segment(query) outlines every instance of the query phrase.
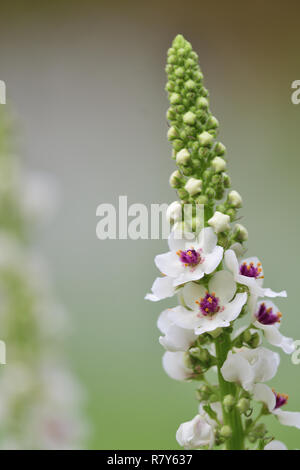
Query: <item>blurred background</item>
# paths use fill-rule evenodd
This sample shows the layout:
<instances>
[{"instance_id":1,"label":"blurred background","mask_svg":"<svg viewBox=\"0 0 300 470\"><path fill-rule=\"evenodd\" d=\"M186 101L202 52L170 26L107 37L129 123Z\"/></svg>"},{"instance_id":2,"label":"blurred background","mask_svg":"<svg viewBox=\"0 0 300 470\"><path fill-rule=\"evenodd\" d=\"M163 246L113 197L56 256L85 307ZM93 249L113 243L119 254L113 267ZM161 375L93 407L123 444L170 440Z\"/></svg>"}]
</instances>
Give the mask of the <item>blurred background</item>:
<instances>
[{"instance_id":1,"label":"blurred background","mask_svg":"<svg viewBox=\"0 0 300 470\"><path fill-rule=\"evenodd\" d=\"M191 385L174 382L165 375L161 366L162 348L158 343L157 316L170 302L154 304L143 300L157 274L153 261L154 255L166 250L166 241L137 240L101 241L96 238L96 207L103 202L117 204L119 195L127 195L129 204L137 202L145 204L171 202L177 197L167 182L174 165L170 157L171 149L166 138L167 125L165 115L168 105L164 89L166 52L176 34L181 33L191 42L200 59L206 85L211 95L211 109L220 122L221 139L228 149L229 170L234 187L244 198L243 223L249 231L248 253L259 257L264 262L265 285L275 290L288 289L288 299L277 302L284 315L282 332L300 340L298 248L299 230L299 141L300 107L291 103L291 82L300 78L299 43L299 22L300 4L296 0L280 1L167 1L36 1L2 2L0 18L0 79L6 82L8 107L12 110L17 126L17 148L25 167L51 173L60 188L60 209L52 223L36 237L35 245L47 257L56 294L70 313L70 332L63 338L63 350L70 366L87 393L85 416L91 427L85 447L96 449L178 449L174 434L180 423L194 417L197 405ZM290 395L288 410L300 410L300 366L292 365L290 358L282 354L281 369L271 385ZM270 428L290 449L300 446L300 431L282 426L270 418Z\"/></svg>"}]
</instances>

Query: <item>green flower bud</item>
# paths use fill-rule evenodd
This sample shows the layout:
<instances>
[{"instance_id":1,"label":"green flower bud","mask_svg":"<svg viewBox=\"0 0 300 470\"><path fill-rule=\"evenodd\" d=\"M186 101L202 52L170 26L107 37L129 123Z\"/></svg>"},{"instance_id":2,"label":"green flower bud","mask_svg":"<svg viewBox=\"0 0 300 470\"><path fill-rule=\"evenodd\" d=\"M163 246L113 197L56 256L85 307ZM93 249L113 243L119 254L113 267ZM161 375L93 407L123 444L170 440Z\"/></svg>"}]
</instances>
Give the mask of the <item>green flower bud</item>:
<instances>
[{"instance_id":1,"label":"green flower bud","mask_svg":"<svg viewBox=\"0 0 300 470\"><path fill-rule=\"evenodd\" d=\"M215 187L220 183L222 178L221 177L219 174L214 174L216 175L213 175L212 179L212 183Z\"/></svg>"},{"instance_id":2,"label":"green flower bud","mask_svg":"<svg viewBox=\"0 0 300 470\"><path fill-rule=\"evenodd\" d=\"M229 204L233 206L235 208L240 208L242 205L242 198L238 192L234 190L233 190L229 192L228 196L228 200Z\"/></svg>"},{"instance_id":3,"label":"green flower bud","mask_svg":"<svg viewBox=\"0 0 300 470\"><path fill-rule=\"evenodd\" d=\"M194 79L198 81L204 80L203 79L203 74L199 71L195 71L194 74Z\"/></svg>"},{"instance_id":4,"label":"green flower bud","mask_svg":"<svg viewBox=\"0 0 300 470\"><path fill-rule=\"evenodd\" d=\"M253 432L258 438L263 438L267 432L267 429L265 424L263 423L259 423L255 428Z\"/></svg>"},{"instance_id":5,"label":"green flower bud","mask_svg":"<svg viewBox=\"0 0 300 470\"><path fill-rule=\"evenodd\" d=\"M209 147L212 145L213 141L214 140L212 135L206 131L205 131L201 133L198 138L201 145Z\"/></svg>"},{"instance_id":6,"label":"green flower bud","mask_svg":"<svg viewBox=\"0 0 300 470\"><path fill-rule=\"evenodd\" d=\"M183 117L184 124L185 123L191 125L193 125L196 121L196 115L192 112L188 111L190 112L185 113Z\"/></svg>"},{"instance_id":7,"label":"green flower bud","mask_svg":"<svg viewBox=\"0 0 300 470\"><path fill-rule=\"evenodd\" d=\"M234 227L234 239L237 241L242 242L247 241L248 237L248 232L246 228L241 224L236 224Z\"/></svg>"},{"instance_id":8,"label":"green flower bud","mask_svg":"<svg viewBox=\"0 0 300 470\"><path fill-rule=\"evenodd\" d=\"M182 168L182 171L185 176L191 176L193 173L193 168L190 166L186 166Z\"/></svg>"},{"instance_id":9,"label":"green flower bud","mask_svg":"<svg viewBox=\"0 0 300 470\"><path fill-rule=\"evenodd\" d=\"M222 158L218 156L212 160L211 164L215 172L220 173L218 172L223 172L226 168L226 161Z\"/></svg>"},{"instance_id":10,"label":"green flower bud","mask_svg":"<svg viewBox=\"0 0 300 470\"><path fill-rule=\"evenodd\" d=\"M171 187L176 188L180 187L181 185L181 175L179 171L180 170L175 170L171 175L169 179L169 183Z\"/></svg>"},{"instance_id":11,"label":"green flower bud","mask_svg":"<svg viewBox=\"0 0 300 470\"><path fill-rule=\"evenodd\" d=\"M196 104L198 108L203 109L208 109L209 103L207 99L208 98L202 97L198 97L200 98L197 98Z\"/></svg>"},{"instance_id":12,"label":"green flower bud","mask_svg":"<svg viewBox=\"0 0 300 470\"><path fill-rule=\"evenodd\" d=\"M189 79L191 80L186 81L184 86L186 86L184 87L188 90L194 90L196 88L196 84L193 80Z\"/></svg>"},{"instance_id":13,"label":"green flower bud","mask_svg":"<svg viewBox=\"0 0 300 470\"><path fill-rule=\"evenodd\" d=\"M190 178L185 185L185 188L191 196L195 196L194 195L201 192L202 188L202 180L197 179L193 178Z\"/></svg>"},{"instance_id":14,"label":"green flower bud","mask_svg":"<svg viewBox=\"0 0 300 470\"><path fill-rule=\"evenodd\" d=\"M216 206L216 210L222 213L225 213L226 209L224 205L225 204L220 204Z\"/></svg>"},{"instance_id":15,"label":"green flower bud","mask_svg":"<svg viewBox=\"0 0 300 470\"><path fill-rule=\"evenodd\" d=\"M185 353L183 357L183 361L185 366L189 369L193 369L193 362L191 358L188 353Z\"/></svg>"},{"instance_id":16,"label":"green flower bud","mask_svg":"<svg viewBox=\"0 0 300 470\"><path fill-rule=\"evenodd\" d=\"M214 199L215 197L215 191L212 187L208 187L205 192L205 193L209 200L210 199Z\"/></svg>"},{"instance_id":17,"label":"green flower bud","mask_svg":"<svg viewBox=\"0 0 300 470\"><path fill-rule=\"evenodd\" d=\"M243 341L246 343L247 343L251 340L252 336L251 332L248 330L247 330L243 332L242 337Z\"/></svg>"},{"instance_id":18,"label":"green flower bud","mask_svg":"<svg viewBox=\"0 0 300 470\"><path fill-rule=\"evenodd\" d=\"M261 340L260 337L259 332L258 334L257 332L253 334L251 339L249 343L249 345L253 348L257 348L259 345Z\"/></svg>"},{"instance_id":19,"label":"green flower bud","mask_svg":"<svg viewBox=\"0 0 300 470\"><path fill-rule=\"evenodd\" d=\"M203 195L199 195L201 196L196 197L195 202L200 205L206 205L208 203L208 199L207 196Z\"/></svg>"},{"instance_id":20,"label":"green flower bud","mask_svg":"<svg viewBox=\"0 0 300 470\"><path fill-rule=\"evenodd\" d=\"M242 398L238 401L237 408L240 412L241 413L246 413L250 408L250 400L249 400L245 398Z\"/></svg>"},{"instance_id":21,"label":"green flower bud","mask_svg":"<svg viewBox=\"0 0 300 470\"><path fill-rule=\"evenodd\" d=\"M176 114L173 108L171 107L170 107L167 112L166 114L167 120L170 120L175 119L176 115Z\"/></svg>"},{"instance_id":22,"label":"green flower bud","mask_svg":"<svg viewBox=\"0 0 300 470\"><path fill-rule=\"evenodd\" d=\"M229 188L231 184L231 181L229 175L225 173L222 174L223 179L223 183L225 188Z\"/></svg>"},{"instance_id":23,"label":"green flower bud","mask_svg":"<svg viewBox=\"0 0 300 470\"><path fill-rule=\"evenodd\" d=\"M226 213L230 218L231 222L232 221L235 219L236 215L236 210L232 208L231 208L227 210Z\"/></svg>"},{"instance_id":24,"label":"green flower bud","mask_svg":"<svg viewBox=\"0 0 300 470\"><path fill-rule=\"evenodd\" d=\"M199 358L201 362L205 363L210 360L210 355L207 349L202 349L200 350L200 354Z\"/></svg>"},{"instance_id":25,"label":"green flower bud","mask_svg":"<svg viewBox=\"0 0 300 470\"><path fill-rule=\"evenodd\" d=\"M191 356L197 359L200 359L200 348L198 347L193 347L189 349L189 352Z\"/></svg>"},{"instance_id":26,"label":"green flower bud","mask_svg":"<svg viewBox=\"0 0 300 470\"><path fill-rule=\"evenodd\" d=\"M189 196L188 192L183 188L179 188L177 191L177 193L180 199L184 201L188 200Z\"/></svg>"},{"instance_id":27,"label":"green flower bud","mask_svg":"<svg viewBox=\"0 0 300 470\"><path fill-rule=\"evenodd\" d=\"M183 148L183 144L182 140L177 139L173 141L173 148L177 151L178 151Z\"/></svg>"},{"instance_id":28,"label":"green flower bud","mask_svg":"<svg viewBox=\"0 0 300 470\"><path fill-rule=\"evenodd\" d=\"M172 93L170 97L170 103L174 105L180 103L181 99L180 95L177 93Z\"/></svg>"},{"instance_id":29,"label":"green flower bud","mask_svg":"<svg viewBox=\"0 0 300 470\"><path fill-rule=\"evenodd\" d=\"M223 155L226 153L226 147L220 142L218 142L215 147L214 150L215 150L215 154L218 155L222 156Z\"/></svg>"},{"instance_id":30,"label":"green flower bud","mask_svg":"<svg viewBox=\"0 0 300 470\"><path fill-rule=\"evenodd\" d=\"M215 129L219 127L219 123L217 119L213 116L210 116L206 124L206 128L209 129Z\"/></svg>"},{"instance_id":31,"label":"green flower bud","mask_svg":"<svg viewBox=\"0 0 300 470\"><path fill-rule=\"evenodd\" d=\"M235 403L235 399L232 395L228 394L230 395L226 395L223 400L223 404L227 410L228 411L232 409L234 407Z\"/></svg>"},{"instance_id":32,"label":"green flower bud","mask_svg":"<svg viewBox=\"0 0 300 470\"><path fill-rule=\"evenodd\" d=\"M187 149L183 149L179 151L176 156L176 163L180 165L187 165L190 159L190 154L188 150Z\"/></svg>"},{"instance_id":33,"label":"green flower bud","mask_svg":"<svg viewBox=\"0 0 300 470\"><path fill-rule=\"evenodd\" d=\"M211 393L211 389L206 385L202 385L197 391L197 397L199 401L206 401L209 397Z\"/></svg>"},{"instance_id":34,"label":"green flower bud","mask_svg":"<svg viewBox=\"0 0 300 470\"><path fill-rule=\"evenodd\" d=\"M212 170L208 169L203 172L203 177L206 182L210 179L213 174Z\"/></svg>"},{"instance_id":35,"label":"green flower bud","mask_svg":"<svg viewBox=\"0 0 300 470\"><path fill-rule=\"evenodd\" d=\"M167 58L167 63L170 64L175 64L177 60L176 56L172 54Z\"/></svg>"},{"instance_id":36,"label":"green flower bud","mask_svg":"<svg viewBox=\"0 0 300 470\"><path fill-rule=\"evenodd\" d=\"M212 394L209 399L210 403L214 403L219 401L219 396L216 394Z\"/></svg>"},{"instance_id":37,"label":"green flower bud","mask_svg":"<svg viewBox=\"0 0 300 470\"><path fill-rule=\"evenodd\" d=\"M183 67L178 67L177 69L176 67L175 74L178 77L183 77L185 73L185 71Z\"/></svg>"},{"instance_id":38,"label":"green flower bud","mask_svg":"<svg viewBox=\"0 0 300 470\"><path fill-rule=\"evenodd\" d=\"M178 138L178 134L176 128L173 126L172 126L168 129L167 138L168 136L168 140L172 140L176 138L177 136Z\"/></svg>"},{"instance_id":39,"label":"green flower bud","mask_svg":"<svg viewBox=\"0 0 300 470\"><path fill-rule=\"evenodd\" d=\"M231 428L227 425L224 425L220 430L220 435L226 439L230 438L232 436L232 432Z\"/></svg>"}]
</instances>

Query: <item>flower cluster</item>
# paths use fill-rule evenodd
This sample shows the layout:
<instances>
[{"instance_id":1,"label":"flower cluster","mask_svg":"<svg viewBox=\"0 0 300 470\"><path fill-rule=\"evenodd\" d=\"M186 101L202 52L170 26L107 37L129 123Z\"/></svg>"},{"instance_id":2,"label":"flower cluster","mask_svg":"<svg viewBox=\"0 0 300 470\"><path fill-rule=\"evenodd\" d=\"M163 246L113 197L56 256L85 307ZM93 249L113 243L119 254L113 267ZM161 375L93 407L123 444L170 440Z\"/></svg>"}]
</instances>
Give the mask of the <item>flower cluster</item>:
<instances>
[{"instance_id":1,"label":"flower cluster","mask_svg":"<svg viewBox=\"0 0 300 470\"><path fill-rule=\"evenodd\" d=\"M37 173L24 173L12 151L8 142L8 133L6 115L0 114L0 218L1 222L0 241L0 282L1 298L0 313L1 335L7 347L7 365L1 366L0 381L0 449L68 449L80 447L86 433L86 426L81 412L83 392L62 358L60 344L65 338L69 327L66 312L53 296L44 262L35 251L30 243L33 227L50 216L56 203L56 190L49 178Z\"/></svg>"},{"instance_id":2,"label":"flower cluster","mask_svg":"<svg viewBox=\"0 0 300 470\"><path fill-rule=\"evenodd\" d=\"M263 338L269 343L289 354L294 351L293 340L284 336L280 331L282 315L271 299L278 297L286 297L286 291L276 292L264 286L264 275L262 263L255 257L245 257L244 243L249 236L245 227L237 222L237 211L242 205L242 198L236 190L229 190L231 183L226 171L225 146L216 140L218 122L209 109L208 92L203 84L203 76L198 65L197 55L187 41L179 34L169 50L166 70L168 75L167 89L171 105L167 114L169 124L168 137L173 147L173 156L179 168L170 176L170 185L176 189L180 200L171 203L167 212L168 220L174 225L169 237L169 252L156 256L155 263L161 274L155 281L146 299L157 301L178 295L179 306L162 311L158 321L158 327L161 332L159 341L166 351L163 357L163 366L167 374L175 380L193 380L201 382L196 392L199 403L199 413L191 420L180 425L176 435L178 443L187 449L204 448L248 449L253 448L262 450L285 449L284 445L270 436L264 423L258 421L263 415L272 414L283 424L300 428L300 413L284 411L288 396L270 389L265 383L273 378L279 365L279 354L261 346ZM204 225L200 231L196 230L195 220L184 220L183 211L185 203L205 205ZM209 381L206 374L210 370L216 372L216 384ZM248 319L249 323L239 329L236 325L236 320L241 318ZM254 418L254 401L261 403L260 410Z\"/></svg>"}]
</instances>

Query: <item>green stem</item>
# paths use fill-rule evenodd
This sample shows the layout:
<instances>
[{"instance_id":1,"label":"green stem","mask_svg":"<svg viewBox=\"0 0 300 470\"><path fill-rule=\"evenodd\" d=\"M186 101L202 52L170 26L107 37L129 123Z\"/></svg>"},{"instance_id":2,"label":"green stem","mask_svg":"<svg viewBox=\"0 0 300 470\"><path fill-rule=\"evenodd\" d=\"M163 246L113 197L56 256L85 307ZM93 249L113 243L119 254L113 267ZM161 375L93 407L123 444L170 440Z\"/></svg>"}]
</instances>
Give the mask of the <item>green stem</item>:
<instances>
[{"instance_id":1,"label":"green stem","mask_svg":"<svg viewBox=\"0 0 300 470\"><path fill-rule=\"evenodd\" d=\"M235 407L229 411L226 410L223 404L224 397L229 394L236 396L237 389L236 384L225 381L220 370L227 357L228 352L231 347L230 337L226 332L216 338L215 342L216 350L218 374L219 385L223 416L224 425L229 425L232 431L232 436L226 442L226 446L227 450L244 450L244 432L241 417L239 411Z\"/></svg>"}]
</instances>

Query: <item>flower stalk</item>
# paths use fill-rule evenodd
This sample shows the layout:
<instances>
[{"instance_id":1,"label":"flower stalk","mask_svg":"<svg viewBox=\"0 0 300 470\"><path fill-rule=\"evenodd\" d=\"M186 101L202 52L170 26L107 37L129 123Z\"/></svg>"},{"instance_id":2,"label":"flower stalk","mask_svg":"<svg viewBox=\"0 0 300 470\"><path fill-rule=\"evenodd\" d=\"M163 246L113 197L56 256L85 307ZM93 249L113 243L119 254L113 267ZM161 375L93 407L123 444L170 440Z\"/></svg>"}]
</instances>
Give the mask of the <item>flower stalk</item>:
<instances>
[{"instance_id":1,"label":"flower stalk","mask_svg":"<svg viewBox=\"0 0 300 470\"><path fill-rule=\"evenodd\" d=\"M178 199L169 206L166 217L173 227L168 240L169 252L155 256L155 263L161 274L154 282L151 293L145 295L148 300L157 301L177 295L180 301L176 307L163 311L158 320L158 327L162 334L158 340L166 350L163 359L163 366L167 374L175 380L194 380L198 385L196 396L199 402L198 413L193 419L180 425L176 435L178 443L187 449L220 449L237 450L286 449L285 445L271 437L261 418L267 414L275 416L281 424L300 428L300 413L281 410L287 404L287 395L275 392L264 383L275 377L280 359L278 354L262 346L262 340L290 355L294 350L293 339L283 336L280 332L281 313L273 302L274 297L287 297L286 291L276 292L264 286L264 274L262 264L257 257L244 258L245 244L248 238L248 230L238 222L238 211L242 206L242 197L232 186L227 171L226 147L218 140L219 123L210 111L209 94L203 83L203 75L198 63L198 58L190 43L178 34L169 50L166 69L168 80L166 87L170 103L167 115L169 126L167 137L172 145L172 157L178 166L169 179L171 187L177 191ZM252 419L253 401L263 404L263 412ZM207 380L206 373L217 368L216 383L212 384ZM204 206L204 220L199 221L198 206ZM237 319L243 319L245 324L238 329ZM185 210L188 203L194 209L189 213Z\"/></svg>"}]
</instances>

